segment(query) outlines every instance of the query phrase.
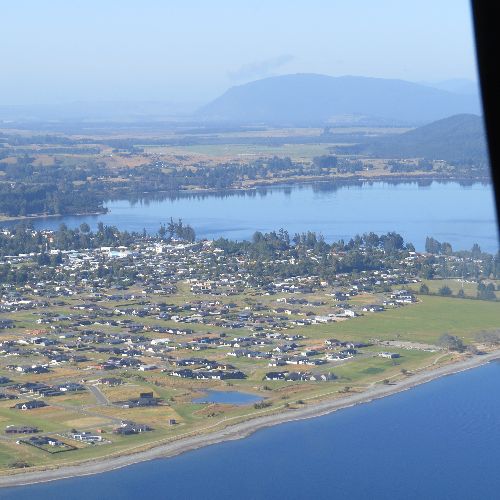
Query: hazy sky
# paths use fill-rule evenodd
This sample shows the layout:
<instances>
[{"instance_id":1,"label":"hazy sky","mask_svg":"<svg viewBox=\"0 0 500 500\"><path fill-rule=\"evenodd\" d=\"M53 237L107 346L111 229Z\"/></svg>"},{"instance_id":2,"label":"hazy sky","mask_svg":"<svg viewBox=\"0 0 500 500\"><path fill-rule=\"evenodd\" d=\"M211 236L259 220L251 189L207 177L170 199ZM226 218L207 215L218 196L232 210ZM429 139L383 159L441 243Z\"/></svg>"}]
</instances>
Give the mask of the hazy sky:
<instances>
[{"instance_id":1,"label":"hazy sky","mask_svg":"<svg viewBox=\"0 0 500 500\"><path fill-rule=\"evenodd\" d=\"M437 81L452 78L476 78L469 4L466 0L122 0L17 0L1 2L0 59L1 63L0 104L65 102L79 100L151 100L204 102L216 96L232 85L275 74L310 72L339 76L344 74L397 78L415 81Z\"/></svg>"}]
</instances>

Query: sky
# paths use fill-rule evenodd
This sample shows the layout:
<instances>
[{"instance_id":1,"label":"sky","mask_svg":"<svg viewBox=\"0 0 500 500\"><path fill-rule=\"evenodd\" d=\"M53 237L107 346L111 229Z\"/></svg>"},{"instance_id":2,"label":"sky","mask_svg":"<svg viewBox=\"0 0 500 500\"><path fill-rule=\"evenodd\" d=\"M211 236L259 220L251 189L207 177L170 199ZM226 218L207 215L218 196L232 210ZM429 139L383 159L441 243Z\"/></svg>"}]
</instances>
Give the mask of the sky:
<instances>
[{"instance_id":1,"label":"sky","mask_svg":"<svg viewBox=\"0 0 500 500\"><path fill-rule=\"evenodd\" d=\"M320 73L334 76L355 75L433 82L456 78L477 79L469 2L464 0L121 0L17 0L1 3L0 58L1 63L0 104L48 104L78 101L156 101L204 103L218 96L231 86L269 76L291 73Z\"/></svg>"}]
</instances>

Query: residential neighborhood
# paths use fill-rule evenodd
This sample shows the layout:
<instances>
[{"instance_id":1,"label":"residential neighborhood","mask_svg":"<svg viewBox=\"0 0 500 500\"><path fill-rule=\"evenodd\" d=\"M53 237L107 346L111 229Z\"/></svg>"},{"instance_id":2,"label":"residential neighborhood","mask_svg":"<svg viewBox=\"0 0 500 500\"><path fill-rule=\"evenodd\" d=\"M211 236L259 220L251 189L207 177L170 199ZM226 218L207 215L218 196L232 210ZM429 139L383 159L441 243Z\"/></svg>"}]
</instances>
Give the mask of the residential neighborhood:
<instances>
[{"instance_id":1,"label":"residential neighborhood","mask_svg":"<svg viewBox=\"0 0 500 500\"><path fill-rule=\"evenodd\" d=\"M232 247L230 242L206 240L191 242L171 237L164 239L141 234L125 235L114 228L101 228L99 233L86 233L88 248L68 248L70 239L83 233L25 229L22 240L35 242L39 251L3 253L0 263L4 278L0 285L0 415L4 423L3 441L8 445L56 456L82 454L84 449L120 449L129 442L172 438L184 432L203 428L207 420L216 422L250 412L272 411L303 406L303 399L347 391L415 370L429 361L445 357L448 349L437 342L441 330L430 336L382 328L385 317L398 318L402 326L407 317L445 299L424 289L428 285L421 269L428 271L429 255L401 246L394 250L365 245L362 240L342 246L327 246L314 236L289 245L286 234L259 236L250 247ZM450 256L433 262L433 274L454 268L483 273L486 263L479 258ZM258 399L254 405L224 402L224 394L249 394ZM4 248L20 238L19 233L3 229L2 234ZM219 391L221 400L197 402L206 391ZM115 244L95 244L102 234ZM334 271L322 268L326 258ZM359 270L348 262L357 258Z\"/></svg>"}]
</instances>

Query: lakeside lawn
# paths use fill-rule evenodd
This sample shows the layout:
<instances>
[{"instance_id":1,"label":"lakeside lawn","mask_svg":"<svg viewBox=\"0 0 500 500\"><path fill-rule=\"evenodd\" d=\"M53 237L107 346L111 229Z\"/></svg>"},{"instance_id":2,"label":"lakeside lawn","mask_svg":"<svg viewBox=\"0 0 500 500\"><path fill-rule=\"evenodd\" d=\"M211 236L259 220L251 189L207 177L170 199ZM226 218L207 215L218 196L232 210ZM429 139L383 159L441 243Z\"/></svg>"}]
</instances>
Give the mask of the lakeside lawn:
<instances>
[{"instance_id":1,"label":"lakeside lawn","mask_svg":"<svg viewBox=\"0 0 500 500\"><path fill-rule=\"evenodd\" d=\"M333 337L348 340L367 340L371 338L377 338L383 340L403 340L428 343L436 343L440 336L446 332L459 336L466 342L473 341L476 333L482 330L492 330L500 327L500 302L496 302L431 296L419 296L419 303L385 311L380 313L367 313L363 316L347 321L312 327L303 330L306 335L320 337L328 333Z\"/></svg>"}]
</instances>

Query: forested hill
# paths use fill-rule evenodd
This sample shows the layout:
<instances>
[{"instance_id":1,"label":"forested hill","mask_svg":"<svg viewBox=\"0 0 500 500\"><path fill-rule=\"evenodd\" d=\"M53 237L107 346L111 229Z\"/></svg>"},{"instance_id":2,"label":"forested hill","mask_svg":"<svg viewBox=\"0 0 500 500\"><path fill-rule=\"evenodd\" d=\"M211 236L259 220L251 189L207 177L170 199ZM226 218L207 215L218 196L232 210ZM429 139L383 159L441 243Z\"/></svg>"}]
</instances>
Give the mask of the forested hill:
<instances>
[{"instance_id":1,"label":"forested hill","mask_svg":"<svg viewBox=\"0 0 500 500\"><path fill-rule=\"evenodd\" d=\"M358 154L386 158L417 158L439 159L451 162L466 162L483 163L487 162L487 149L484 125L481 117L473 114L461 114L449 117L409 131L405 133L381 138L353 146L338 148L338 152Z\"/></svg>"},{"instance_id":2,"label":"forested hill","mask_svg":"<svg viewBox=\"0 0 500 500\"><path fill-rule=\"evenodd\" d=\"M286 125L314 125L341 122L357 122L367 124L419 124L426 123L458 113L478 113L480 108L478 96L462 95L451 92L401 80L352 76L335 77L313 74L293 74L268 78L233 87L197 112L200 118L238 123L260 123Z\"/></svg>"}]
</instances>

